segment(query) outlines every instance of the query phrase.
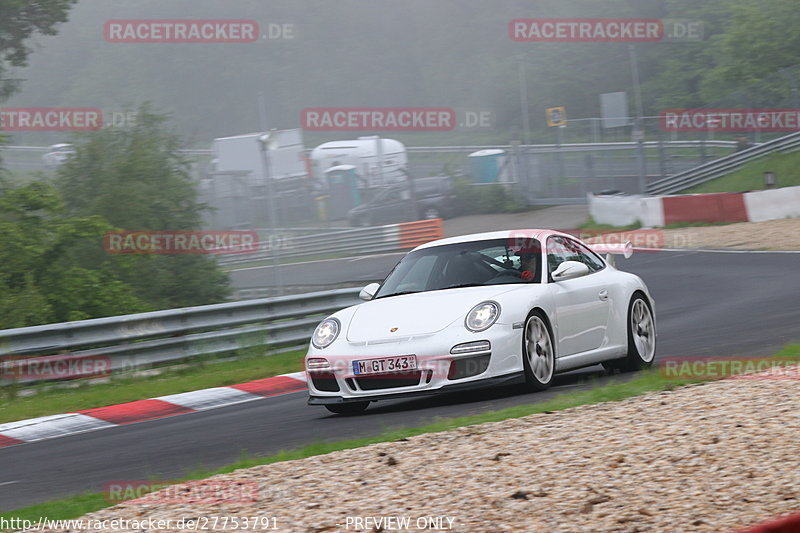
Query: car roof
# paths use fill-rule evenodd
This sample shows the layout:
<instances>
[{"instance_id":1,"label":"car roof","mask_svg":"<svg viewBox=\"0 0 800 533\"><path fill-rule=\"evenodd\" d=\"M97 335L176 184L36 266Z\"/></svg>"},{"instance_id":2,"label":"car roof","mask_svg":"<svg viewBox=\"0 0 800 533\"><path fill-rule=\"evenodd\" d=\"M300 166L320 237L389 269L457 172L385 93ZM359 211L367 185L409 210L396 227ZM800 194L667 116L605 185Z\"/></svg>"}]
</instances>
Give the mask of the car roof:
<instances>
[{"instance_id":1,"label":"car roof","mask_svg":"<svg viewBox=\"0 0 800 533\"><path fill-rule=\"evenodd\" d=\"M546 229L517 229L513 230L505 230L472 234L450 237L429 242L416 247L414 250L423 249L438 246L468 242L498 239L535 238L541 241L552 235L557 235L569 237L574 239L573 236L554 230Z\"/></svg>"}]
</instances>

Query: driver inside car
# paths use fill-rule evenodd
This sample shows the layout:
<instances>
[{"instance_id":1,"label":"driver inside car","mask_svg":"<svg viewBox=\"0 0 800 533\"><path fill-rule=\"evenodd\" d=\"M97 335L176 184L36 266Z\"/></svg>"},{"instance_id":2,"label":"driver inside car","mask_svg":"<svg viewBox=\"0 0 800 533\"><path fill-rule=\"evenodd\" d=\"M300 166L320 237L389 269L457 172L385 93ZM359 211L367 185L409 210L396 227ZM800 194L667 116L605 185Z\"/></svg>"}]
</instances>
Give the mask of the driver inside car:
<instances>
[{"instance_id":1,"label":"driver inside car","mask_svg":"<svg viewBox=\"0 0 800 533\"><path fill-rule=\"evenodd\" d=\"M519 253L520 263L520 278L526 281L537 281L538 277L538 265L540 254L536 253Z\"/></svg>"}]
</instances>

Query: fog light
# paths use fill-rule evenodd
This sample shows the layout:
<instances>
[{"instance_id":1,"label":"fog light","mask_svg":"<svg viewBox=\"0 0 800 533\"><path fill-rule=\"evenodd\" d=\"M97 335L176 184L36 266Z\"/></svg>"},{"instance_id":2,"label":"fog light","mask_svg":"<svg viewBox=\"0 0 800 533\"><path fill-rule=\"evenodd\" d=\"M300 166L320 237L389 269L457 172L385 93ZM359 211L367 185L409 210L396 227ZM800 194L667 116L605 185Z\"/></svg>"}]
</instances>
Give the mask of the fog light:
<instances>
[{"instance_id":1,"label":"fog light","mask_svg":"<svg viewBox=\"0 0 800 533\"><path fill-rule=\"evenodd\" d=\"M306 368L310 371L314 371L325 370L330 369L330 365L326 359L322 358L309 358L306 363Z\"/></svg>"},{"instance_id":2,"label":"fog light","mask_svg":"<svg viewBox=\"0 0 800 533\"><path fill-rule=\"evenodd\" d=\"M456 354L460 354L480 352L490 351L491 347L490 342L486 340L481 341L477 341L459 344L451 348L450 353L455 355Z\"/></svg>"}]
</instances>

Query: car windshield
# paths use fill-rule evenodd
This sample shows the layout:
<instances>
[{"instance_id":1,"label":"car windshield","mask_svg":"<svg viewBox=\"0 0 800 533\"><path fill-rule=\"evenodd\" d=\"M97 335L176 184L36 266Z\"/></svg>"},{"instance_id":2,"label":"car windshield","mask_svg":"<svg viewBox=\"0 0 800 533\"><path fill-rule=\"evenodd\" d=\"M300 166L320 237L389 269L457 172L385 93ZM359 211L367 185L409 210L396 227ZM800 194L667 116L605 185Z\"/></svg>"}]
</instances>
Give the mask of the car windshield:
<instances>
[{"instance_id":1,"label":"car windshield","mask_svg":"<svg viewBox=\"0 0 800 533\"><path fill-rule=\"evenodd\" d=\"M399 187L389 187L382 190L376 194L372 200L372 203L376 203L390 199L400 199L403 189Z\"/></svg>"},{"instance_id":2,"label":"car windshield","mask_svg":"<svg viewBox=\"0 0 800 533\"><path fill-rule=\"evenodd\" d=\"M475 286L520 283L540 283L540 271L541 255L539 242L534 240L527 243L525 250L515 250L508 239L495 239L493 240L475 241L430 247L412 252L405 256L388 276L377 293L376 298L388 297L403 294Z\"/></svg>"}]
</instances>

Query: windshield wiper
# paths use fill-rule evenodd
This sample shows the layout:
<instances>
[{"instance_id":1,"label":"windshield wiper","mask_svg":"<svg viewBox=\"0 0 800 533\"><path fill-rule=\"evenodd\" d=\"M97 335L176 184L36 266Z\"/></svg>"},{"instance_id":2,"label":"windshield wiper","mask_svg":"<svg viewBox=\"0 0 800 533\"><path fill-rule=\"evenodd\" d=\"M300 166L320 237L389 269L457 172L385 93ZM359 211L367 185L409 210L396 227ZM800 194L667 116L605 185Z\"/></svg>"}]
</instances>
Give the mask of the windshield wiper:
<instances>
[{"instance_id":1,"label":"windshield wiper","mask_svg":"<svg viewBox=\"0 0 800 533\"><path fill-rule=\"evenodd\" d=\"M482 283L466 283L462 284L455 284L442 288L445 289L460 288L469 287L480 286L484 286L484 284Z\"/></svg>"},{"instance_id":2,"label":"windshield wiper","mask_svg":"<svg viewBox=\"0 0 800 533\"><path fill-rule=\"evenodd\" d=\"M378 299L382 298L395 296L409 294L418 293L423 291L415 290L410 290L408 291L404 291L383 295L378 296L373 299Z\"/></svg>"}]
</instances>

